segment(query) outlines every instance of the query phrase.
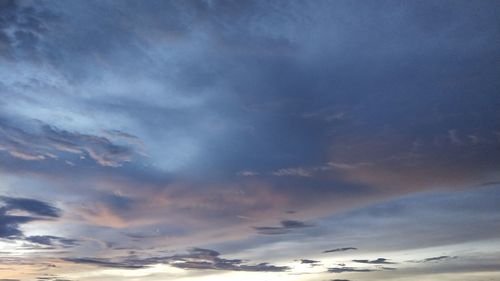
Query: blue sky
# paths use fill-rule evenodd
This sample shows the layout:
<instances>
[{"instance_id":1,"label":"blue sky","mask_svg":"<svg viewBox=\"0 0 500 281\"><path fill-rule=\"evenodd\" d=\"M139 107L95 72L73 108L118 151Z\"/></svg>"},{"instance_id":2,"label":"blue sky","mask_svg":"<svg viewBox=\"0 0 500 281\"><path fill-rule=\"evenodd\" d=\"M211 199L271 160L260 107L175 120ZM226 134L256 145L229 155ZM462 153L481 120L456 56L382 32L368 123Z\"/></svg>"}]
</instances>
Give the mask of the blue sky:
<instances>
[{"instance_id":1,"label":"blue sky","mask_svg":"<svg viewBox=\"0 0 500 281\"><path fill-rule=\"evenodd\" d=\"M492 1L21 1L0 0L0 280L104 281L121 280L276 280L317 281L412 280L493 281L500 272L500 82L500 2Z\"/></svg>"}]
</instances>

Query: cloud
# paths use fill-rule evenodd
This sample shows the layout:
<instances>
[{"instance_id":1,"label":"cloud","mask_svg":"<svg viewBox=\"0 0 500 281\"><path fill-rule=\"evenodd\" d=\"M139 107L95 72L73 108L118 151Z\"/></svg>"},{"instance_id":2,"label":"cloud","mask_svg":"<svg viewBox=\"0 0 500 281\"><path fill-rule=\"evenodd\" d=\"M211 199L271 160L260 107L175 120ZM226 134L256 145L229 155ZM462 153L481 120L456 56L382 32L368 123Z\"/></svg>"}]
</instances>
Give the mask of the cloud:
<instances>
[{"instance_id":1,"label":"cloud","mask_svg":"<svg viewBox=\"0 0 500 281\"><path fill-rule=\"evenodd\" d=\"M167 264L174 267L182 269L211 270L236 271L263 272L283 272L291 269L286 266L278 266L267 263L251 264L246 264L242 259L229 259L221 258L219 252L213 250L200 248L191 248L187 254L181 254L170 256L166 256L146 258L129 257L115 261L110 259L94 258L64 258L64 260L75 263L86 264L102 267L129 269L140 269L151 265L160 263Z\"/></svg>"},{"instance_id":2,"label":"cloud","mask_svg":"<svg viewBox=\"0 0 500 281\"><path fill-rule=\"evenodd\" d=\"M42 201L31 199L0 196L0 238L10 238L21 237L23 234L19 227L22 224L37 220L41 220L51 218L56 218L60 216L60 210ZM17 211L26 212L31 215L16 215L11 213Z\"/></svg>"},{"instance_id":3,"label":"cloud","mask_svg":"<svg viewBox=\"0 0 500 281\"><path fill-rule=\"evenodd\" d=\"M78 240L65 238L56 236L46 235L38 235L36 236L29 236L25 238L25 242L26 241L42 245L51 246L60 246L65 248L67 247L71 247L77 245L78 245Z\"/></svg>"},{"instance_id":4,"label":"cloud","mask_svg":"<svg viewBox=\"0 0 500 281\"><path fill-rule=\"evenodd\" d=\"M320 263L320 261L307 259L302 259L300 260L302 264L315 264Z\"/></svg>"},{"instance_id":5,"label":"cloud","mask_svg":"<svg viewBox=\"0 0 500 281\"><path fill-rule=\"evenodd\" d=\"M449 259L453 259L458 258L455 256L435 256L437 257L433 257L422 259L423 260L413 261L414 262L419 263L436 262Z\"/></svg>"},{"instance_id":6,"label":"cloud","mask_svg":"<svg viewBox=\"0 0 500 281\"><path fill-rule=\"evenodd\" d=\"M329 253L338 252L342 252L352 250L357 250L357 248L353 247L342 247L344 248L339 248L328 250L323 251L323 253Z\"/></svg>"},{"instance_id":7,"label":"cloud","mask_svg":"<svg viewBox=\"0 0 500 281\"><path fill-rule=\"evenodd\" d=\"M238 171L237 175L244 176L256 176L260 175L260 173L255 171L247 170L243 170L239 172Z\"/></svg>"},{"instance_id":8,"label":"cloud","mask_svg":"<svg viewBox=\"0 0 500 281\"><path fill-rule=\"evenodd\" d=\"M0 238L4 238L12 240L16 240L36 244L35 250L40 248L37 246L42 246L48 249L53 248L68 248L78 245L78 240L49 235L24 236L23 232L20 228L22 224L25 224L30 222L50 219L59 218L61 214L61 210L45 202L33 199L2 196L0 196ZM24 245L23 248L30 248L30 245ZM17 215L18 212L27 213L22 215Z\"/></svg>"},{"instance_id":9,"label":"cloud","mask_svg":"<svg viewBox=\"0 0 500 281\"><path fill-rule=\"evenodd\" d=\"M0 120L0 150L8 154L13 158L28 161L35 161L52 160L61 158L69 160L78 159L83 156L88 156L101 166L114 167L118 167L131 160L135 151L130 147L116 144L112 142L107 138L99 136L66 131L44 124L35 125L35 130L28 131L11 125L4 121Z\"/></svg>"},{"instance_id":10,"label":"cloud","mask_svg":"<svg viewBox=\"0 0 500 281\"><path fill-rule=\"evenodd\" d=\"M328 272L332 273L336 273L353 272L369 272L378 271L374 269L371 269L357 268L349 267L339 267L335 268L328 268Z\"/></svg>"},{"instance_id":11,"label":"cloud","mask_svg":"<svg viewBox=\"0 0 500 281\"><path fill-rule=\"evenodd\" d=\"M46 32L46 23L51 21L56 17L53 13L41 6L37 6L23 5L22 1L8 0L0 3L0 57L11 59L27 58L32 59L36 58L38 52L37 48L40 42L40 37Z\"/></svg>"},{"instance_id":12,"label":"cloud","mask_svg":"<svg viewBox=\"0 0 500 281\"><path fill-rule=\"evenodd\" d=\"M383 267L371 268L361 268L349 267L341 265L340 267L336 267L328 268L327 272L334 273L354 272L372 272L386 270L393 271L391 270L396 270L396 268Z\"/></svg>"},{"instance_id":13,"label":"cloud","mask_svg":"<svg viewBox=\"0 0 500 281\"><path fill-rule=\"evenodd\" d=\"M292 220L284 220L282 221L281 222L281 226L267 227L269 226L254 227L254 228L259 234L270 235L285 234L290 232L291 230L300 228L304 228L314 226L300 221Z\"/></svg>"},{"instance_id":14,"label":"cloud","mask_svg":"<svg viewBox=\"0 0 500 281\"><path fill-rule=\"evenodd\" d=\"M131 269L139 269L144 268L148 265L142 264L134 264L133 261L115 262L102 258L64 258L63 260L74 263L81 264L85 264L97 266L102 267L110 268Z\"/></svg>"},{"instance_id":15,"label":"cloud","mask_svg":"<svg viewBox=\"0 0 500 281\"><path fill-rule=\"evenodd\" d=\"M388 259L382 258L378 258L374 260L358 259L353 260L353 262L369 264L397 264L394 262L389 262Z\"/></svg>"},{"instance_id":16,"label":"cloud","mask_svg":"<svg viewBox=\"0 0 500 281\"><path fill-rule=\"evenodd\" d=\"M302 259L300 260L301 264L307 264L311 266L312 267L318 266L321 265L321 262L317 260L306 259Z\"/></svg>"},{"instance_id":17,"label":"cloud","mask_svg":"<svg viewBox=\"0 0 500 281\"><path fill-rule=\"evenodd\" d=\"M58 202L77 204L70 230L129 247L163 247L166 240L179 247L246 237L252 240L247 247L291 237L253 237L255 233L282 234L300 230L303 224L268 224L283 219L285 210L298 210L295 219L306 221L402 195L438 187L462 188L469 182L495 181L499 169L498 154L499 54L497 50L499 29L497 2L451 1L434 4L381 2L371 6L356 2L319 1L282 3L273 1L152 1L140 2L73 1L57 3L40 1L2 1L0 15L0 111L10 118L0 121L0 169L6 192L58 198ZM317 227L301 231L305 235L325 235L324 243L313 251L326 249L330 235L345 245L353 243L366 250L378 247L407 247L492 237L496 225L489 216L462 210L446 212L450 219L414 212L423 224L409 226L409 220L396 221L389 218L409 218L391 209L374 209L383 215L331 223L327 231ZM25 224L40 216L21 212L2 217L2 232L19 235ZM160 236L135 242L120 233L156 233ZM215 267L213 260L179 261L185 267ZM116 193L135 200L129 202L100 197L101 193ZM152 160L137 164L136 157L145 147ZM475 227L466 230L457 218L470 221ZM406 233L398 238L392 229L376 225L388 225ZM38 237L34 240L58 244L61 240ZM334 235L351 231L342 241ZM182 246L170 233L183 237ZM95 251L91 246L75 256ZM218 267L238 265L225 262ZM27 119L41 120L26 125ZM51 175L38 177L41 171ZM120 263L120 258L106 261Z\"/></svg>"},{"instance_id":18,"label":"cloud","mask_svg":"<svg viewBox=\"0 0 500 281\"><path fill-rule=\"evenodd\" d=\"M301 167L297 167L299 168L290 168L280 169L276 171L275 170L272 174L279 177L285 176L289 176L308 177L312 177L312 175L311 171Z\"/></svg>"},{"instance_id":19,"label":"cloud","mask_svg":"<svg viewBox=\"0 0 500 281\"><path fill-rule=\"evenodd\" d=\"M69 279L64 279L54 274L46 273L41 276L37 277L37 280L42 280L59 281L72 281Z\"/></svg>"},{"instance_id":20,"label":"cloud","mask_svg":"<svg viewBox=\"0 0 500 281\"><path fill-rule=\"evenodd\" d=\"M466 142L465 135L473 133L475 128L462 128L463 133L452 129L451 138L446 130L413 136L410 132L406 135L393 131L367 139L345 136L345 141L339 141L332 145L332 155L336 155L331 161L333 167L346 179L350 181L378 186L391 192L410 192L441 187L452 188L464 187L479 184L486 180L496 181L493 170L500 168L499 156L494 147L499 145L491 131L484 130L473 139L481 139L481 142ZM345 151L346 145L352 148Z\"/></svg>"},{"instance_id":21,"label":"cloud","mask_svg":"<svg viewBox=\"0 0 500 281\"><path fill-rule=\"evenodd\" d=\"M2 196L0 196L0 202L4 204L0 207L0 211L4 214L10 211L17 210L22 211L26 211L35 215L43 216L48 217L60 217L60 209L56 208L45 202L33 199Z\"/></svg>"},{"instance_id":22,"label":"cloud","mask_svg":"<svg viewBox=\"0 0 500 281\"><path fill-rule=\"evenodd\" d=\"M209 269L218 270L241 271L271 272L279 272L288 271L290 268L286 266L277 266L266 263L262 263L253 265L244 264L242 260L238 259L228 259L220 258L220 253L216 251L207 249L197 248L192 248L187 255L176 255L169 258L169 264L172 266L185 269Z\"/></svg>"}]
</instances>

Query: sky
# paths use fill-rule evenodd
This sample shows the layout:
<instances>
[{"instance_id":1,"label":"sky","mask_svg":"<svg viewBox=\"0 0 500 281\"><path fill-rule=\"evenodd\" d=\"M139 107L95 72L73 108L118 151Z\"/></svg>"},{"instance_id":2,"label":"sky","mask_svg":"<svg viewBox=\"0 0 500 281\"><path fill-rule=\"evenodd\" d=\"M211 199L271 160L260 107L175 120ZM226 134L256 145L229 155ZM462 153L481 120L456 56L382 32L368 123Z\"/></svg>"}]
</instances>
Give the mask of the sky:
<instances>
[{"instance_id":1,"label":"sky","mask_svg":"<svg viewBox=\"0 0 500 281\"><path fill-rule=\"evenodd\" d=\"M499 281L500 269L500 1L427 1L339 1L114 0L22 1L0 0L0 281L342 281Z\"/></svg>"}]
</instances>

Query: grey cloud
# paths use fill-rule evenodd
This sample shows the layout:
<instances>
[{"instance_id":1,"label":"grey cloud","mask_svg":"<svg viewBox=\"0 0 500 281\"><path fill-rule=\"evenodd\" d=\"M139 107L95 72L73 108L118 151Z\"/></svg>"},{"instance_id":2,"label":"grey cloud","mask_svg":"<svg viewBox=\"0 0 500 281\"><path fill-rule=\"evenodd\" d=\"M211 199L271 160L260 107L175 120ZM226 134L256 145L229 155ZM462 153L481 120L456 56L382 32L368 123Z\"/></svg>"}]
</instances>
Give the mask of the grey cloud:
<instances>
[{"instance_id":1,"label":"grey cloud","mask_svg":"<svg viewBox=\"0 0 500 281\"><path fill-rule=\"evenodd\" d=\"M12 216L0 215L0 237L2 238L6 238L20 236L23 234L19 228L19 224L27 223L31 221L36 220L35 218L23 216Z\"/></svg>"},{"instance_id":2,"label":"grey cloud","mask_svg":"<svg viewBox=\"0 0 500 281\"><path fill-rule=\"evenodd\" d=\"M306 259L302 259L300 260L301 264L308 264L313 267L321 265L321 262L317 260Z\"/></svg>"},{"instance_id":3,"label":"grey cloud","mask_svg":"<svg viewBox=\"0 0 500 281\"><path fill-rule=\"evenodd\" d=\"M357 268L349 267L338 267L336 268L328 268L328 272L333 273L353 272L371 272L376 271L378 270L372 269Z\"/></svg>"},{"instance_id":4,"label":"grey cloud","mask_svg":"<svg viewBox=\"0 0 500 281\"><path fill-rule=\"evenodd\" d=\"M270 227L266 226L258 227L254 227L254 228L259 234L270 235L284 234L288 233L293 229L310 227L314 226L300 221L292 220L284 220L280 222L282 226L276 226Z\"/></svg>"},{"instance_id":5,"label":"grey cloud","mask_svg":"<svg viewBox=\"0 0 500 281\"><path fill-rule=\"evenodd\" d=\"M78 240L65 238L56 236L46 235L38 235L36 236L29 236L25 238L25 240L34 243L42 245L51 246L60 246L65 248L67 247L71 247L77 245L78 245Z\"/></svg>"},{"instance_id":6,"label":"grey cloud","mask_svg":"<svg viewBox=\"0 0 500 281\"><path fill-rule=\"evenodd\" d=\"M300 260L302 264L313 264L320 263L320 261L307 259L302 259Z\"/></svg>"},{"instance_id":7,"label":"grey cloud","mask_svg":"<svg viewBox=\"0 0 500 281\"><path fill-rule=\"evenodd\" d=\"M438 257L434 257L426 258L421 260L415 261L413 262L420 263L435 262L449 259L453 259L458 258L455 256L436 256Z\"/></svg>"},{"instance_id":8,"label":"grey cloud","mask_svg":"<svg viewBox=\"0 0 500 281\"><path fill-rule=\"evenodd\" d=\"M77 245L78 241L74 239L70 239L56 236L47 235L25 236L20 228L21 225L29 222L49 219L60 218L61 210L45 202L33 199L9 197L5 196L0 196L0 238L4 238L32 243L41 246L48 246L48 248L69 248ZM17 211L27 212L30 215L16 215L11 213ZM24 248L30 248L29 244L24 246ZM38 247L33 248L38 249Z\"/></svg>"},{"instance_id":9,"label":"grey cloud","mask_svg":"<svg viewBox=\"0 0 500 281\"><path fill-rule=\"evenodd\" d=\"M328 250L323 251L323 253L329 253L338 252L342 252L352 250L357 250L357 248L353 247L342 247L344 248L339 248Z\"/></svg>"},{"instance_id":10,"label":"grey cloud","mask_svg":"<svg viewBox=\"0 0 500 281\"><path fill-rule=\"evenodd\" d=\"M37 215L49 217L60 217L60 209L56 208L45 202L33 199L25 198L18 198L14 197L0 196L0 202L3 203L0 207L0 212L5 213L12 210L17 210L26 211Z\"/></svg>"},{"instance_id":11,"label":"grey cloud","mask_svg":"<svg viewBox=\"0 0 500 281\"><path fill-rule=\"evenodd\" d=\"M276 176L291 176L308 177L312 177L312 172L307 169L299 167L297 168L288 168L280 169L276 171L275 170L272 174Z\"/></svg>"},{"instance_id":12,"label":"grey cloud","mask_svg":"<svg viewBox=\"0 0 500 281\"><path fill-rule=\"evenodd\" d=\"M243 264L243 261L239 259L229 259L219 258L220 254L216 251L207 249L193 248L187 255L177 255L170 258L169 264L175 267L187 269L208 269L219 270L242 271L272 272L280 272L289 270L291 268L284 266L277 266L266 263L262 263L254 265Z\"/></svg>"},{"instance_id":13,"label":"grey cloud","mask_svg":"<svg viewBox=\"0 0 500 281\"><path fill-rule=\"evenodd\" d=\"M107 259L97 258L64 258L63 260L74 263L81 264L87 264L102 267L114 268L129 269L139 269L144 268L147 266L143 264L136 264L129 262L114 262Z\"/></svg>"},{"instance_id":14,"label":"grey cloud","mask_svg":"<svg viewBox=\"0 0 500 281\"><path fill-rule=\"evenodd\" d=\"M353 260L353 262L369 264L396 264L395 262L391 262L384 258L378 258L374 260L361 259L357 259Z\"/></svg>"}]
</instances>

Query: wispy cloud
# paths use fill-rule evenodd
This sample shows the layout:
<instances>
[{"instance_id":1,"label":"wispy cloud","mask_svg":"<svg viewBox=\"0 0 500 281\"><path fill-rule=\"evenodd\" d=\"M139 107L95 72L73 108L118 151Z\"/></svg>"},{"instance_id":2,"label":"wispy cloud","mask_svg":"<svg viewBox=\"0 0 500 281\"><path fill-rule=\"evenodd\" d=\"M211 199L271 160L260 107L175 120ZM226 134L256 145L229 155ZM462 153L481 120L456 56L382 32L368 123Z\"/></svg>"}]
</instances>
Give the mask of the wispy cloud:
<instances>
[{"instance_id":1,"label":"wispy cloud","mask_svg":"<svg viewBox=\"0 0 500 281\"><path fill-rule=\"evenodd\" d=\"M44 124L40 124L36 130L29 131L14 127L0 120L0 151L7 153L14 158L27 161L37 161L61 159L73 160L82 157L89 157L101 166L116 167L120 166L125 162L130 162L134 153L133 148L125 146L114 144L107 138L100 136L71 132L59 129L55 127Z\"/></svg>"},{"instance_id":2,"label":"wispy cloud","mask_svg":"<svg viewBox=\"0 0 500 281\"><path fill-rule=\"evenodd\" d=\"M66 258L63 260L75 263L86 264L102 267L129 269L140 269L155 264L163 263L180 269L205 270L243 271L258 272L281 272L291 270L286 266L278 266L267 263L251 264L246 264L242 259L229 259L221 258L219 252L212 250L200 248L193 248L186 254L181 254L170 256L165 256L141 259L136 257L128 257L115 260L99 258Z\"/></svg>"},{"instance_id":3,"label":"wispy cloud","mask_svg":"<svg viewBox=\"0 0 500 281\"><path fill-rule=\"evenodd\" d=\"M285 176L289 176L308 177L312 177L312 172L307 169L300 167L296 168L284 168L273 172L272 174L279 177Z\"/></svg>"},{"instance_id":4,"label":"wispy cloud","mask_svg":"<svg viewBox=\"0 0 500 281\"><path fill-rule=\"evenodd\" d=\"M332 273L336 273L353 272L370 272L377 271L374 269L359 268L347 267L335 267L333 268L328 268L328 272Z\"/></svg>"}]
</instances>

